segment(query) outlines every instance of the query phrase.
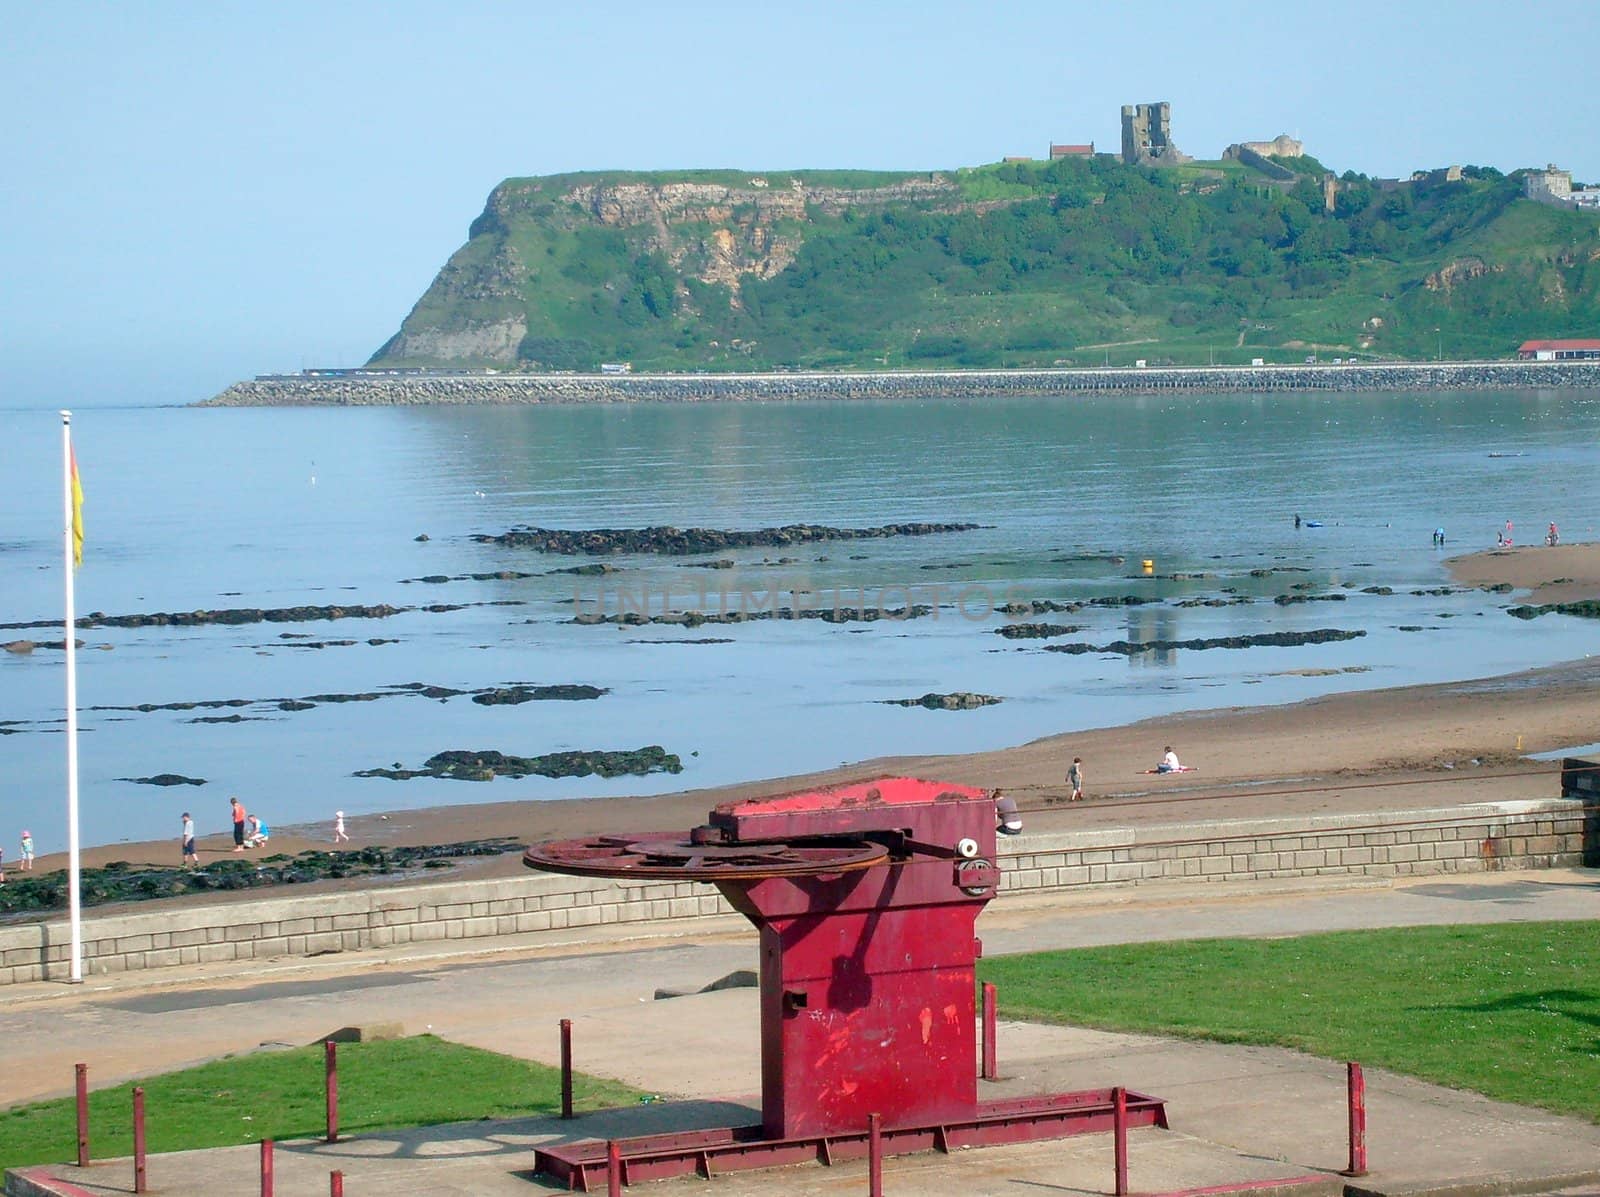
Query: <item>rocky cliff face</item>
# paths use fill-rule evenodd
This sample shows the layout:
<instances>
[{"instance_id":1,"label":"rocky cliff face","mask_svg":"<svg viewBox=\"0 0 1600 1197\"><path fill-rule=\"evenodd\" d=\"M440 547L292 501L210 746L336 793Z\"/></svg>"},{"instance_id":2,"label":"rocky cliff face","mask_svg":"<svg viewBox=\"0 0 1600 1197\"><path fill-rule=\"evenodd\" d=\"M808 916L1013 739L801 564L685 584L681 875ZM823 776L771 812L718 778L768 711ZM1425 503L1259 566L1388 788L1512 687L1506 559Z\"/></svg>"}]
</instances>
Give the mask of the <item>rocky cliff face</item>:
<instances>
[{"instance_id":1,"label":"rocky cliff face","mask_svg":"<svg viewBox=\"0 0 1600 1197\"><path fill-rule=\"evenodd\" d=\"M738 306L740 283L747 278L769 279L791 265L804 240L804 227L813 217L908 203L941 210L960 206L960 191L951 179L935 173L872 189L809 185L797 177L775 185L753 174L743 184L543 179L508 180L495 189L472 229L472 240L452 257L395 336L374 357L373 362L407 361L513 363L529 330L526 300L536 272L523 261L513 233L533 225L570 234L585 227L622 231L637 252L660 254L679 277L729 288L731 304Z\"/></svg>"}]
</instances>

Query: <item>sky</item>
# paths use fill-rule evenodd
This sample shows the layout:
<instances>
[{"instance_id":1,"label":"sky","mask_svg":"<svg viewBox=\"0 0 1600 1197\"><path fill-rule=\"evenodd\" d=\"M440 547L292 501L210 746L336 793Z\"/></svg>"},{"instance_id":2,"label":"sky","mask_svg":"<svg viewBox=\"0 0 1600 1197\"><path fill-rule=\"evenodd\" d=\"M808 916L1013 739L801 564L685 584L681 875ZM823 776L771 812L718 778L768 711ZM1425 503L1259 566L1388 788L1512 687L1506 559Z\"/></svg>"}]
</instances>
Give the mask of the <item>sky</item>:
<instances>
[{"instance_id":1,"label":"sky","mask_svg":"<svg viewBox=\"0 0 1600 1197\"><path fill-rule=\"evenodd\" d=\"M1388 176L1455 163L1514 168L1553 162L1600 183L1590 56L1600 36L1600 5L1590 0L1422 0L1306 5L1244 1L1110 5L1062 0L791 3L614 0L603 5L463 0L420 2L105 3L0 1L0 398L0 406L192 403L252 374L362 363L395 331L502 178L587 169L790 168L947 169L1045 152L1052 140L1118 148L1121 104L1168 100L1178 147L1211 158L1231 142L1294 134L1330 168Z\"/></svg>"}]
</instances>

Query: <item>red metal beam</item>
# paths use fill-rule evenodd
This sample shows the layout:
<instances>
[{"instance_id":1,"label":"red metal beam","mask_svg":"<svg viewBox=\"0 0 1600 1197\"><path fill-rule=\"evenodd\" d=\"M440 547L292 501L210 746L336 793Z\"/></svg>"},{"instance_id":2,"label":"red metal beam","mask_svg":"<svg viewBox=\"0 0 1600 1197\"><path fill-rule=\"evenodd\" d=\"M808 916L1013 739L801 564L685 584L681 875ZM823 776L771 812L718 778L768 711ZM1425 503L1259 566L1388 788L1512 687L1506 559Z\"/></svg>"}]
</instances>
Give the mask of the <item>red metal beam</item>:
<instances>
[{"instance_id":1,"label":"red metal beam","mask_svg":"<svg viewBox=\"0 0 1600 1197\"><path fill-rule=\"evenodd\" d=\"M643 1181L803 1163L830 1163L868 1157L870 1150L870 1131L781 1139L765 1138L759 1125L647 1136L615 1141L629 1185ZM1112 1090L1102 1089L980 1103L974 1117L933 1125L881 1127L882 1154L897 1155L1024 1142L1113 1130L1114 1114ZM534 1171L552 1177L574 1191L593 1192L607 1174L607 1141L587 1140L537 1150ZM1127 1126L1168 1126L1163 1101L1129 1091L1126 1095Z\"/></svg>"}]
</instances>

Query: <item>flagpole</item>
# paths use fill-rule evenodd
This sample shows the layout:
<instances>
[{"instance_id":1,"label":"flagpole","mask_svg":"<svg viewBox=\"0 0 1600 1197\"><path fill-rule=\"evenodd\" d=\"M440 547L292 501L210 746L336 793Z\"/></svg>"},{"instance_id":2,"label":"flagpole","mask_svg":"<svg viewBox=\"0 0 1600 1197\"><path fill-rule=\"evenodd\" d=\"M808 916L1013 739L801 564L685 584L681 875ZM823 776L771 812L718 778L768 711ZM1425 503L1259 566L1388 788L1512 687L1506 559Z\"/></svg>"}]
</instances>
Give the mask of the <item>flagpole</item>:
<instances>
[{"instance_id":1,"label":"flagpole","mask_svg":"<svg viewBox=\"0 0 1600 1197\"><path fill-rule=\"evenodd\" d=\"M80 845L79 840L76 669L75 638L73 465L71 439L71 412L62 410L63 433L65 618L67 781L69 856L70 982L81 983Z\"/></svg>"}]
</instances>

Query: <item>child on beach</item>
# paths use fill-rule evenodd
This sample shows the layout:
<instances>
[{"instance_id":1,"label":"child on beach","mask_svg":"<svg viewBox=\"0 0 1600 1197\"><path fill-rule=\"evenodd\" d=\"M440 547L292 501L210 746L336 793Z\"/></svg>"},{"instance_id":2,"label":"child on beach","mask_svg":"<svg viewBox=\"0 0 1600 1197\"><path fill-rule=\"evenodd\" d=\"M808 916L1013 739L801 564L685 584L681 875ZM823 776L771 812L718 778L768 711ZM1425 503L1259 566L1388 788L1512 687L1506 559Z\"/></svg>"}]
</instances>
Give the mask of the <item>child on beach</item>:
<instances>
[{"instance_id":1,"label":"child on beach","mask_svg":"<svg viewBox=\"0 0 1600 1197\"><path fill-rule=\"evenodd\" d=\"M351 839L346 831L344 811L340 810L335 813L334 828L334 843L347 842Z\"/></svg>"},{"instance_id":2,"label":"child on beach","mask_svg":"<svg viewBox=\"0 0 1600 1197\"><path fill-rule=\"evenodd\" d=\"M24 829L21 834L21 871L32 871L35 852L34 843L30 830Z\"/></svg>"},{"instance_id":3,"label":"child on beach","mask_svg":"<svg viewBox=\"0 0 1600 1197\"><path fill-rule=\"evenodd\" d=\"M1070 768L1066 780L1071 790L1069 801L1081 801L1083 797L1083 791L1084 771L1081 757L1075 757Z\"/></svg>"}]
</instances>

